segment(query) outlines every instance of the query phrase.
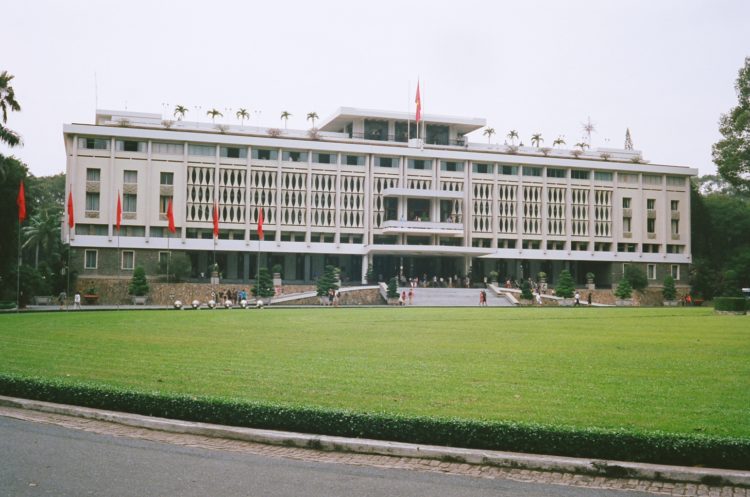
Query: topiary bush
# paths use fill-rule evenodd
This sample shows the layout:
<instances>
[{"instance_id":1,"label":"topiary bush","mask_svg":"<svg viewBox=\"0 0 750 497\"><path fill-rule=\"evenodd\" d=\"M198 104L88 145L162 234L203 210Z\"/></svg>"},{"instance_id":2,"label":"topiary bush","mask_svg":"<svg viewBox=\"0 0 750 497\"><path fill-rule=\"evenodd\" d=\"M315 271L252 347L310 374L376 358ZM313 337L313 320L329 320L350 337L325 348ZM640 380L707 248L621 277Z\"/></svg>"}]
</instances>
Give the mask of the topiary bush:
<instances>
[{"instance_id":1,"label":"topiary bush","mask_svg":"<svg viewBox=\"0 0 750 497\"><path fill-rule=\"evenodd\" d=\"M149 286L146 277L145 271L143 267L139 266L134 269L133 275L128 289L130 295L137 296L144 296L148 294L149 290Z\"/></svg>"},{"instance_id":2,"label":"topiary bush","mask_svg":"<svg viewBox=\"0 0 750 497\"><path fill-rule=\"evenodd\" d=\"M674 278L670 275L666 275L663 282L663 287L662 294L664 300L671 301L676 299L676 291Z\"/></svg>"},{"instance_id":3,"label":"topiary bush","mask_svg":"<svg viewBox=\"0 0 750 497\"><path fill-rule=\"evenodd\" d=\"M623 300L630 299L632 295L633 290L630 283L628 279L623 278L619 283L615 292L615 296Z\"/></svg>"},{"instance_id":4,"label":"topiary bush","mask_svg":"<svg viewBox=\"0 0 750 497\"><path fill-rule=\"evenodd\" d=\"M327 296L330 289L333 289L335 292L338 288L337 281L337 268L331 265L325 266L323 275L318 279L317 286L317 296Z\"/></svg>"},{"instance_id":5,"label":"topiary bush","mask_svg":"<svg viewBox=\"0 0 750 497\"><path fill-rule=\"evenodd\" d=\"M268 298L275 295L275 291L272 278L267 268L261 267L259 271L257 283L252 287L251 291L254 296L262 298Z\"/></svg>"},{"instance_id":6,"label":"topiary bush","mask_svg":"<svg viewBox=\"0 0 750 497\"><path fill-rule=\"evenodd\" d=\"M521 284L520 291L521 289L521 295L520 295L522 299L530 300L533 299L533 295L531 289L531 287L528 281L529 280L523 280Z\"/></svg>"},{"instance_id":7,"label":"topiary bush","mask_svg":"<svg viewBox=\"0 0 750 497\"><path fill-rule=\"evenodd\" d=\"M560 272L557 285L555 288L556 296L564 298L572 298L575 292L575 285L571 274L569 270L565 269Z\"/></svg>"},{"instance_id":8,"label":"topiary bush","mask_svg":"<svg viewBox=\"0 0 750 497\"><path fill-rule=\"evenodd\" d=\"M741 313L746 311L748 307L748 301L743 297L718 297L714 299L714 308L716 311L733 312L739 312Z\"/></svg>"},{"instance_id":9,"label":"topiary bush","mask_svg":"<svg viewBox=\"0 0 750 497\"><path fill-rule=\"evenodd\" d=\"M396 277L392 277L389 281L387 287L387 298L398 298L399 296L398 285L398 281Z\"/></svg>"}]
</instances>

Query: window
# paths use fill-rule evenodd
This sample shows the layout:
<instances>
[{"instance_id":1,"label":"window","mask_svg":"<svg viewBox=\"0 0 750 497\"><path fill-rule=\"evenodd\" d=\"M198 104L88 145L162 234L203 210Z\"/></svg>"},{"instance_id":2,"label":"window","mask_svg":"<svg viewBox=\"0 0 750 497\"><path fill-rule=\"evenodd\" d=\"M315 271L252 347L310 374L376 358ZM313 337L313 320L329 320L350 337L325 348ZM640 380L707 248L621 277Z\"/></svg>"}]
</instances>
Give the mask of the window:
<instances>
[{"instance_id":1,"label":"window","mask_svg":"<svg viewBox=\"0 0 750 497\"><path fill-rule=\"evenodd\" d=\"M611 243L603 242L595 242L594 246L594 250L596 251L603 252L609 252L611 249Z\"/></svg>"},{"instance_id":2,"label":"window","mask_svg":"<svg viewBox=\"0 0 750 497\"><path fill-rule=\"evenodd\" d=\"M216 150L215 146L206 145L188 144L188 155L211 157L215 156Z\"/></svg>"},{"instance_id":3,"label":"window","mask_svg":"<svg viewBox=\"0 0 750 497\"><path fill-rule=\"evenodd\" d=\"M126 184L137 184L137 171L127 170L126 169L123 173L123 183Z\"/></svg>"},{"instance_id":4,"label":"window","mask_svg":"<svg viewBox=\"0 0 750 497\"><path fill-rule=\"evenodd\" d=\"M522 240L522 248L525 249L531 249L536 250L540 248L541 241L537 240Z\"/></svg>"},{"instance_id":5,"label":"window","mask_svg":"<svg viewBox=\"0 0 750 497\"><path fill-rule=\"evenodd\" d=\"M609 172L597 171L594 174L594 178L596 181L600 181L609 182L613 181L613 173Z\"/></svg>"},{"instance_id":6,"label":"window","mask_svg":"<svg viewBox=\"0 0 750 497\"><path fill-rule=\"evenodd\" d=\"M335 164L337 161L337 154L333 153L323 152L313 152L313 162L323 164Z\"/></svg>"},{"instance_id":7,"label":"window","mask_svg":"<svg viewBox=\"0 0 750 497\"><path fill-rule=\"evenodd\" d=\"M106 139L90 138L79 138L79 148L85 149L104 150L108 150L110 145L110 141Z\"/></svg>"},{"instance_id":8,"label":"window","mask_svg":"<svg viewBox=\"0 0 750 497\"><path fill-rule=\"evenodd\" d=\"M620 252L636 252L637 248L637 244L629 243L618 243L617 247L617 251Z\"/></svg>"},{"instance_id":9,"label":"window","mask_svg":"<svg viewBox=\"0 0 750 497\"><path fill-rule=\"evenodd\" d=\"M565 241L560 241L548 240L547 243L547 250L565 250Z\"/></svg>"},{"instance_id":10,"label":"window","mask_svg":"<svg viewBox=\"0 0 750 497\"><path fill-rule=\"evenodd\" d=\"M169 252L167 251L159 251L158 256L158 262L160 266L165 265L166 265L168 260L169 260Z\"/></svg>"},{"instance_id":11,"label":"window","mask_svg":"<svg viewBox=\"0 0 750 497\"><path fill-rule=\"evenodd\" d=\"M673 279L675 280L679 280L680 278L680 269L679 265L674 264L670 266L670 273Z\"/></svg>"},{"instance_id":12,"label":"window","mask_svg":"<svg viewBox=\"0 0 750 497\"><path fill-rule=\"evenodd\" d=\"M307 162L308 158L307 152L299 151L288 151L284 150L286 151L282 151L282 160L290 162Z\"/></svg>"},{"instance_id":13,"label":"window","mask_svg":"<svg viewBox=\"0 0 750 497\"><path fill-rule=\"evenodd\" d=\"M651 234L655 233L655 219L652 218L647 220L647 231L650 235Z\"/></svg>"},{"instance_id":14,"label":"window","mask_svg":"<svg viewBox=\"0 0 750 497\"><path fill-rule=\"evenodd\" d=\"M152 142L152 153L156 154L177 155L182 155L184 152L184 145L181 143L166 143Z\"/></svg>"},{"instance_id":15,"label":"window","mask_svg":"<svg viewBox=\"0 0 750 497\"><path fill-rule=\"evenodd\" d=\"M647 199L647 209L650 210L654 210L655 208L655 199Z\"/></svg>"},{"instance_id":16,"label":"window","mask_svg":"<svg viewBox=\"0 0 750 497\"><path fill-rule=\"evenodd\" d=\"M173 173L171 172L161 172L160 175L160 185L173 185Z\"/></svg>"},{"instance_id":17,"label":"window","mask_svg":"<svg viewBox=\"0 0 750 497\"><path fill-rule=\"evenodd\" d=\"M624 209L628 209L631 208L631 198L625 198L625 196L622 200L622 206Z\"/></svg>"},{"instance_id":18,"label":"window","mask_svg":"<svg viewBox=\"0 0 750 497\"><path fill-rule=\"evenodd\" d=\"M101 178L100 169L91 168L87 168L86 173L86 180L88 181L92 181L99 182Z\"/></svg>"},{"instance_id":19,"label":"window","mask_svg":"<svg viewBox=\"0 0 750 497\"><path fill-rule=\"evenodd\" d=\"M86 211L99 211L100 205L100 194L97 192L86 192Z\"/></svg>"},{"instance_id":20,"label":"window","mask_svg":"<svg viewBox=\"0 0 750 497\"><path fill-rule=\"evenodd\" d=\"M135 256L134 251L130 250L124 250L122 253L121 269L126 270L134 270L134 262Z\"/></svg>"},{"instance_id":21,"label":"window","mask_svg":"<svg viewBox=\"0 0 750 497\"><path fill-rule=\"evenodd\" d=\"M643 184L646 185L661 185L662 181L662 177L659 175L654 175L644 174L643 177Z\"/></svg>"},{"instance_id":22,"label":"window","mask_svg":"<svg viewBox=\"0 0 750 497\"><path fill-rule=\"evenodd\" d=\"M240 159L243 158L247 158L247 149L243 147L220 147L220 156L228 158L236 158Z\"/></svg>"},{"instance_id":23,"label":"window","mask_svg":"<svg viewBox=\"0 0 750 497\"><path fill-rule=\"evenodd\" d=\"M660 245L658 244L648 244L644 243L642 246L642 251L645 253L660 253Z\"/></svg>"},{"instance_id":24,"label":"window","mask_svg":"<svg viewBox=\"0 0 750 497\"><path fill-rule=\"evenodd\" d=\"M344 158L343 163L350 166L364 166L365 157L360 155L345 155Z\"/></svg>"},{"instance_id":25,"label":"window","mask_svg":"<svg viewBox=\"0 0 750 497\"><path fill-rule=\"evenodd\" d=\"M647 267L647 276L649 280L655 280L656 278L656 265L654 264L648 264Z\"/></svg>"},{"instance_id":26,"label":"window","mask_svg":"<svg viewBox=\"0 0 750 497\"><path fill-rule=\"evenodd\" d=\"M500 174L505 175L517 175L518 173L518 166L508 165L501 165L499 172Z\"/></svg>"},{"instance_id":27,"label":"window","mask_svg":"<svg viewBox=\"0 0 750 497\"><path fill-rule=\"evenodd\" d=\"M542 169L541 167L537 167L523 166L522 172L523 176L527 176L540 177L542 176Z\"/></svg>"},{"instance_id":28,"label":"window","mask_svg":"<svg viewBox=\"0 0 750 497\"><path fill-rule=\"evenodd\" d=\"M631 227L631 218L629 217L623 217L623 232L627 233L631 233L632 232Z\"/></svg>"},{"instance_id":29,"label":"window","mask_svg":"<svg viewBox=\"0 0 750 497\"><path fill-rule=\"evenodd\" d=\"M572 170L571 171L571 179L586 180L588 180L590 176L589 171L579 170L574 170L576 169Z\"/></svg>"},{"instance_id":30,"label":"window","mask_svg":"<svg viewBox=\"0 0 750 497\"><path fill-rule=\"evenodd\" d=\"M566 178L566 171L565 169L555 168L547 168L547 177L558 178Z\"/></svg>"},{"instance_id":31,"label":"window","mask_svg":"<svg viewBox=\"0 0 750 497\"><path fill-rule=\"evenodd\" d=\"M268 149L254 148L252 151L252 159L263 160L277 160L278 156L278 150Z\"/></svg>"},{"instance_id":32,"label":"window","mask_svg":"<svg viewBox=\"0 0 750 497\"><path fill-rule=\"evenodd\" d=\"M683 177L669 176L666 177L667 186L671 186L684 187L685 185L685 178Z\"/></svg>"},{"instance_id":33,"label":"window","mask_svg":"<svg viewBox=\"0 0 750 497\"><path fill-rule=\"evenodd\" d=\"M92 250L86 249L84 256L84 269L97 269L98 255L98 250Z\"/></svg>"},{"instance_id":34,"label":"window","mask_svg":"<svg viewBox=\"0 0 750 497\"><path fill-rule=\"evenodd\" d=\"M671 221L671 234L674 235L679 235L679 220L675 219L674 219L672 220Z\"/></svg>"},{"instance_id":35,"label":"window","mask_svg":"<svg viewBox=\"0 0 750 497\"><path fill-rule=\"evenodd\" d=\"M679 209L679 201L677 200L671 200L670 202L671 210L674 211L678 211Z\"/></svg>"},{"instance_id":36,"label":"window","mask_svg":"<svg viewBox=\"0 0 750 497\"><path fill-rule=\"evenodd\" d=\"M378 167L389 168L398 167L398 159L389 157L375 157L374 162L375 166Z\"/></svg>"},{"instance_id":37,"label":"window","mask_svg":"<svg viewBox=\"0 0 750 497\"><path fill-rule=\"evenodd\" d=\"M137 195L133 194L123 194L123 202L122 209L123 207L123 212L128 213L135 213L137 205Z\"/></svg>"},{"instance_id":38,"label":"window","mask_svg":"<svg viewBox=\"0 0 750 497\"><path fill-rule=\"evenodd\" d=\"M441 161L441 170L448 172L464 172L464 166L463 162Z\"/></svg>"},{"instance_id":39,"label":"window","mask_svg":"<svg viewBox=\"0 0 750 497\"><path fill-rule=\"evenodd\" d=\"M586 251L588 250L589 242L574 241L572 242L571 243L571 250L576 251Z\"/></svg>"},{"instance_id":40,"label":"window","mask_svg":"<svg viewBox=\"0 0 750 497\"><path fill-rule=\"evenodd\" d=\"M492 166L491 164L481 163L474 163L472 166L472 172L476 173L485 174L492 174Z\"/></svg>"},{"instance_id":41,"label":"window","mask_svg":"<svg viewBox=\"0 0 750 497\"><path fill-rule=\"evenodd\" d=\"M432 170L432 160L416 159L408 159L408 168L416 170Z\"/></svg>"},{"instance_id":42,"label":"window","mask_svg":"<svg viewBox=\"0 0 750 497\"><path fill-rule=\"evenodd\" d=\"M169 202L172 198L172 196L168 196L162 195L159 198L159 213L161 214L165 214L167 213L168 205ZM174 211L174 207L173 205L173 209Z\"/></svg>"},{"instance_id":43,"label":"window","mask_svg":"<svg viewBox=\"0 0 750 497\"><path fill-rule=\"evenodd\" d=\"M670 254L682 254L684 251L684 246L682 245L674 245L668 244L666 247L666 252Z\"/></svg>"},{"instance_id":44,"label":"window","mask_svg":"<svg viewBox=\"0 0 750 497\"><path fill-rule=\"evenodd\" d=\"M629 173L618 173L618 181L621 183L635 184L638 183L638 176L637 174Z\"/></svg>"},{"instance_id":45,"label":"window","mask_svg":"<svg viewBox=\"0 0 750 497\"><path fill-rule=\"evenodd\" d=\"M116 143L116 151L135 152L146 152L146 142L141 141L119 140Z\"/></svg>"}]
</instances>

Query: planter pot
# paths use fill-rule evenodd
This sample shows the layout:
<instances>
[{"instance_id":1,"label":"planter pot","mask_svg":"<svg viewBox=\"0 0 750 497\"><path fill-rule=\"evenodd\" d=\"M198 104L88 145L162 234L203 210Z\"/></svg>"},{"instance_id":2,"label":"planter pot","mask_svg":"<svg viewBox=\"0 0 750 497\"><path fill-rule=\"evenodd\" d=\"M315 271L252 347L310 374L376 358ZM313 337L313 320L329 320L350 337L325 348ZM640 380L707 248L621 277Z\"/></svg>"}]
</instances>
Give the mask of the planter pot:
<instances>
[{"instance_id":1,"label":"planter pot","mask_svg":"<svg viewBox=\"0 0 750 497\"><path fill-rule=\"evenodd\" d=\"M633 306L634 304L633 299L616 299L615 303L617 307L618 306Z\"/></svg>"},{"instance_id":2,"label":"planter pot","mask_svg":"<svg viewBox=\"0 0 750 497\"><path fill-rule=\"evenodd\" d=\"M592 291L596 289L596 287L594 283L592 282L588 283L587 282L586 286L589 291Z\"/></svg>"},{"instance_id":3,"label":"planter pot","mask_svg":"<svg viewBox=\"0 0 750 497\"><path fill-rule=\"evenodd\" d=\"M387 301L388 305L392 305L397 306L399 305L399 298L397 297L395 298L388 298Z\"/></svg>"},{"instance_id":4,"label":"planter pot","mask_svg":"<svg viewBox=\"0 0 750 497\"><path fill-rule=\"evenodd\" d=\"M132 299L133 305L145 305L147 300L147 296L133 296Z\"/></svg>"},{"instance_id":5,"label":"planter pot","mask_svg":"<svg viewBox=\"0 0 750 497\"><path fill-rule=\"evenodd\" d=\"M664 301L663 302L663 306L668 307L675 307L679 305L681 301L677 300L666 300Z\"/></svg>"},{"instance_id":6,"label":"planter pot","mask_svg":"<svg viewBox=\"0 0 750 497\"><path fill-rule=\"evenodd\" d=\"M216 285L219 284L220 281L218 272L214 271L211 274L210 281L212 285Z\"/></svg>"},{"instance_id":7,"label":"planter pot","mask_svg":"<svg viewBox=\"0 0 750 497\"><path fill-rule=\"evenodd\" d=\"M282 285L282 281L280 273L274 273L273 276L273 286L276 287L281 287Z\"/></svg>"},{"instance_id":8,"label":"planter pot","mask_svg":"<svg viewBox=\"0 0 750 497\"><path fill-rule=\"evenodd\" d=\"M558 301L558 306L570 307L574 306L575 302L575 299L571 298L563 298Z\"/></svg>"}]
</instances>

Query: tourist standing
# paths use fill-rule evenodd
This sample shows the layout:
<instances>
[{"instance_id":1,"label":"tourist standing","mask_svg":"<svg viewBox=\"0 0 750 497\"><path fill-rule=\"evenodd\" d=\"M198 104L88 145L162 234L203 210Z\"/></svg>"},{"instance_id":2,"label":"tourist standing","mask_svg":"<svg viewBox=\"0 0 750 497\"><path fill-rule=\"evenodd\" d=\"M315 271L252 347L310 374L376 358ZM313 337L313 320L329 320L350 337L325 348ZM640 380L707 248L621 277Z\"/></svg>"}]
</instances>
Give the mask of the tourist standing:
<instances>
[{"instance_id":1,"label":"tourist standing","mask_svg":"<svg viewBox=\"0 0 750 497\"><path fill-rule=\"evenodd\" d=\"M409 305L413 305L414 293L414 288L411 288L408 295L409 303Z\"/></svg>"},{"instance_id":2,"label":"tourist standing","mask_svg":"<svg viewBox=\"0 0 750 497\"><path fill-rule=\"evenodd\" d=\"M80 310L81 308L81 296L79 292L76 292L74 298L74 310L76 309Z\"/></svg>"},{"instance_id":3,"label":"tourist standing","mask_svg":"<svg viewBox=\"0 0 750 497\"><path fill-rule=\"evenodd\" d=\"M577 291L576 290L574 297L575 301L574 306L580 306L580 293Z\"/></svg>"},{"instance_id":4,"label":"tourist standing","mask_svg":"<svg viewBox=\"0 0 750 497\"><path fill-rule=\"evenodd\" d=\"M588 305L591 306L592 304L592 294L593 293L589 292L587 298Z\"/></svg>"}]
</instances>

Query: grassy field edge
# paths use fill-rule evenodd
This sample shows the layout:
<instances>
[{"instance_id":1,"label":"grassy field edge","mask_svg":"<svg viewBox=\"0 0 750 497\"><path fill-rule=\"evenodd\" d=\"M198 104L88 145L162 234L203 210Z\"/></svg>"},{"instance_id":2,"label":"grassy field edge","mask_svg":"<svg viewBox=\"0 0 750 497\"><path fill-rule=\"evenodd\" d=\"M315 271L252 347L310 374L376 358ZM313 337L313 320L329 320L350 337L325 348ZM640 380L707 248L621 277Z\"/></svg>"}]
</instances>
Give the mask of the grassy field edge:
<instances>
[{"instance_id":1,"label":"grassy field edge","mask_svg":"<svg viewBox=\"0 0 750 497\"><path fill-rule=\"evenodd\" d=\"M183 395L155 391L151 392L117 388L103 384L0 373L0 394L8 396L167 418L245 427L446 446L652 463L750 470L750 439L638 431L566 427L527 423L482 421L450 418L403 416L386 413L370 413L314 407L259 403L227 398Z\"/></svg>"}]
</instances>

